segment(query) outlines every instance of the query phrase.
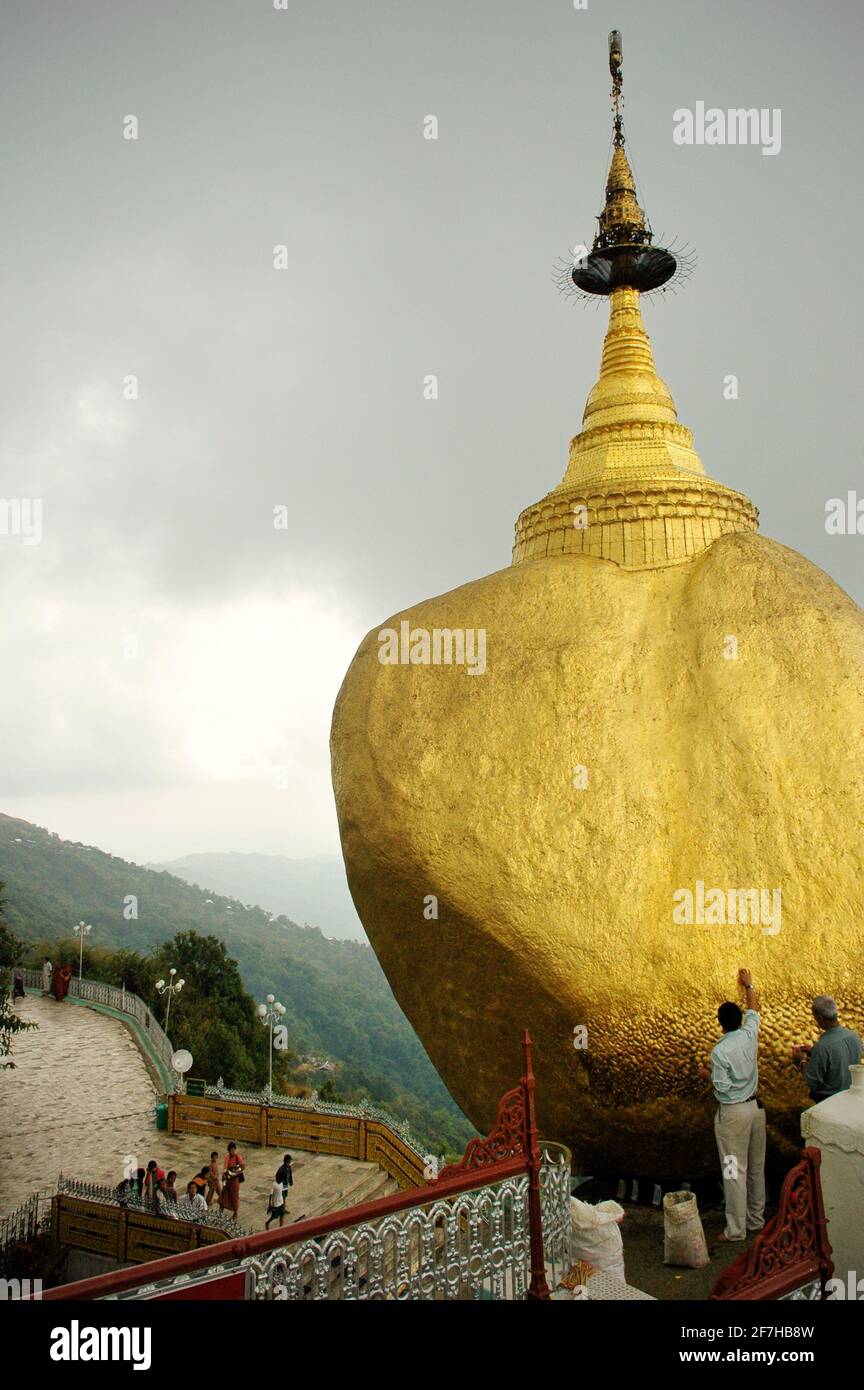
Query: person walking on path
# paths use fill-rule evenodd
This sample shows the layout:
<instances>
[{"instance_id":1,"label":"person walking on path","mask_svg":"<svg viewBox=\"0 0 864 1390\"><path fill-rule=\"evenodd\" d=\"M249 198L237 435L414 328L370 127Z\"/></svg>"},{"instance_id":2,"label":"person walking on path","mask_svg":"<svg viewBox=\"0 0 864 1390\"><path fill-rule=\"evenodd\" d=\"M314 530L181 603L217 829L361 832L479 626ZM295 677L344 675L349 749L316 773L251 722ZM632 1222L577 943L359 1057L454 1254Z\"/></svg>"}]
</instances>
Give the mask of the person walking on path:
<instances>
[{"instance_id":1,"label":"person walking on path","mask_svg":"<svg viewBox=\"0 0 864 1390\"><path fill-rule=\"evenodd\" d=\"M245 1162L242 1155L238 1152L236 1143L232 1141L228 1144L224 1162L224 1168L222 1180L223 1185L219 1200L220 1209L231 1213L236 1221L239 1210L240 1196L240 1184L244 1179Z\"/></svg>"},{"instance_id":2,"label":"person walking on path","mask_svg":"<svg viewBox=\"0 0 864 1390\"><path fill-rule=\"evenodd\" d=\"M57 963L53 969L51 989L56 1000L61 1003L66 997L72 976L71 966Z\"/></svg>"},{"instance_id":3,"label":"person walking on path","mask_svg":"<svg viewBox=\"0 0 864 1390\"><path fill-rule=\"evenodd\" d=\"M47 956L43 964L42 971L43 995L48 996L51 992L51 987L53 968L51 960Z\"/></svg>"},{"instance_id":4,"label":"person walking on path","mask_svg":"<svg viewBox=\"0 0 864 1390\"><path fill-rule=\"evenodd\" d=\"M222 1189L219 1174L218 1150L211 1152L207 1184L206 1205L209 1207L215 1199L220 1198Z\"/></svg>"},{"instance_id":5,"label":"person walking on path","mask_svg":"<svg viewBox=\"0 0 864 1390\"><path fill-rule=\"evenodd\" d=\"M284 1226L285 1209L285 1193L280 1176L281 1168L275 1174L268 1198L268 1213L265 1223L265 1229L269 1230L271 1222L278 1217L280 1227Z\"/></svg>"},{"instance_id":6,"label":"person walking on path","mask_svg":"<svg viewBox=\"0 0 864 1390\"><path fill-rule=\"evenodd\" d=\"M757 997L749 970L741 968L738 973L738 983L744 991L746 1008L744 1013L736 1002L725 1002L719 1007L717 1016L724 1035L711 1051L711 1069L700 1068L700 1077L711 1080L717 1105L714 1126L725 1196L725 1229L719 1240L729 1242L745 1241L747 1233L761 1230L764 1224L766 1128L765 1112L758 1098L758 1035L760 1023Z\"/></svg>"},{"instance_id":7,"label":"person walking on path","mask_svg":"<svg viewBox=\"0 0 864 1390\"><path fill-rule=\"evenodd\" d=\"M288 1190L293 1184L292 1158L290 1154L283 1155L283 1161L276 1173L276 1179L281 1182L283 1190L283 1202L287 1201Z\"/></svg>"},{"instance_id":8,"label":"person walking on path","mask_svg":"<svg viewBox=\"0 0 864 1390\"><path fill-rule=\"evenodd\" d=\"M857 1033L841 1025L839 1021L837 1004L832 996L821 995L812 1000L812 1013L821 1035L815 1044L798 1045L792 1048L792 1060L804 1076L812 1100L818 1103L850 1087L851 1082L850 1066L859 1064L862 1056L862 1041Z\"/></svg>"}]
</instances>

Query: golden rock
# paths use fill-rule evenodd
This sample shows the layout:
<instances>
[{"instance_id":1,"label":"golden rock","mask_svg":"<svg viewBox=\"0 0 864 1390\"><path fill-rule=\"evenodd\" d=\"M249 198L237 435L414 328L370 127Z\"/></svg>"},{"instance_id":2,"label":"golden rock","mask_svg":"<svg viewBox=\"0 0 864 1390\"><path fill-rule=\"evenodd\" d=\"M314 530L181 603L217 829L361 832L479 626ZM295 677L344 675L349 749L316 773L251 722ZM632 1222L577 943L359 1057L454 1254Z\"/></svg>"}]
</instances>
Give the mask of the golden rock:
<instances>
[{"instance_id":1,"label":"golden rock","mask_svg":"<svg viewBox=\"0 0 864 1390\"><path fill-rule=\"evenodd\" d=\"M736 968L750 966L762 1001L760 1087L774 1144L791 1153L807 1091L787 1058L792 1043L814 1038L809 1001L822 991L836 996L844 1024L863 1029L864 934L861 924L864 787L864 614L832 580L800 555L756 533L757 511L746 497L708 478L654 363L635 288L615 289L600 372L561 485L519 517L512 566L397 614L364 638L338 694L331 733L333 779L345 862L354 902L395 994L454 1098L482 1132L492 1124L497 1100L518 1070L521 1029L533 1034L540 1132L572 1147L580 1171L680 1176L716 1170L710 1089L695 1073L719 1035L716 1007L737 994Z\"/></svg>"},{"instance_id":2,"label":"golden rock","mask_svg":"<svg viewBox=\"0 0 864 1390\"><path fill-rule=\"evenodd\" d=\"M381 665L377 631L363 641L337 700L333 732L333 769L344 854L354 901L394 992L455 1099L483 1132L518 1065L519 1027L528 1026L534 1039L540 1131L571 1146L583 1170L642 1171L677 1177L715 1163L706 1088L694 1072L717 1037L717 1004L737 995L733 980L740 963L751 967L762 1001L761 1089L772 1130L793 1139L806 1094L787 1061L792 1043L813 1038L808 1002L818 992L834 993L844 1022L861 1030L864 947L861 931L864 619L829 577L787 548L747 532L722 536L687 564L634 572L595 557L559 555L502 571L395 616L387 627L486 629L486 673L472 677L458 666ZM675 892L708 887L782 889L782 920L774 935L757 925L678 925L673 919ZM587 1050L574 1048L576 1025L587 1026ZM438 897L438 920L423 916L429 894ZM729 635L737 638L738 659L724 657Z\"/></svg>"}]
</instances>

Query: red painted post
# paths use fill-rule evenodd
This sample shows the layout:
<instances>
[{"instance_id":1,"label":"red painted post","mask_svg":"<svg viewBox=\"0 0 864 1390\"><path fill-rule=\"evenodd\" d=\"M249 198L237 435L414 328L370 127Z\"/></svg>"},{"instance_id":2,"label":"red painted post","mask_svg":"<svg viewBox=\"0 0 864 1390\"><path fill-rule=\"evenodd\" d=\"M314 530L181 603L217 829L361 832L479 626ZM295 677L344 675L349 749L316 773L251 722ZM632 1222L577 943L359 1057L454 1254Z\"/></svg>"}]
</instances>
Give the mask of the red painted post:
<instances>
[{"instance_id":1,"label":"red painted post","mask_svg":"<svg viewBox=\"0 0 864 1390\"><path fill-rule=\"evenodd\" d=\"M776 1214L765 1226L749 1248L741 1253L720 1275L709 1296L710 1300L776 1300L818 1278L824 1299L826 1282L833 1272L833 1256L828 1238L819 1173L821 1153L817 1148L806 1147L800 1161L788 1171L784 1180Z\"/></svg>"},{"instance_id":2,"label":"red painted post","mask_svg":"<svg viewBox=\"0 0 864 1390\"><path fill-rule=\"evenodd\" d=\"M527 1157L529 1182L528 1203L531 1278L527 1296L528 1300L550 1300L550 1292L546 1281L540 1186L540 1172L542 1160L535 1114L535 1079L532 1067L532 1047L530 1035L527 1028L523 1035L524 1074L522 1078L524 1101L525 1147Z\"/></svg>"}]
</instances>

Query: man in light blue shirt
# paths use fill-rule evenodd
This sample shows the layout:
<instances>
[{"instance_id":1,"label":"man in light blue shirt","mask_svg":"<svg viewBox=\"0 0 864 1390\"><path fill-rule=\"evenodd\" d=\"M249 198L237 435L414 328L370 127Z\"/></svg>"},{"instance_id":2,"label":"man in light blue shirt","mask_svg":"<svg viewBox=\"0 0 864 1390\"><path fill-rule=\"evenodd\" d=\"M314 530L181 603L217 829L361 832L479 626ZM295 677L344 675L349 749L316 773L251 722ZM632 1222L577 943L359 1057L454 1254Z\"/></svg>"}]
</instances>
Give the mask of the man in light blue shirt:
<instances>
[{"instance_id":1,"label":"man in light blue shirt","mask_svg":"<svg viewBox=\"0 0 864 1390\"><path fill-rule=\"evenodd\" d=\"M757 1098L758 1084L758 1034L760 1022L757 999L750 972L743 968L738 971L738 982L745 992L746 1012L733 1002L723 1003L718 1010L718 1019L724 1035L711 1052L711 1069L701 1068L700 1075L711 1080L718 1105L714 1125L725 1195L726 1225L721 1240L737 1242L745 1240L747 1231L756 1232L764 1226L766 1126L765 1112Z\"/></svg>"}]
</instances>

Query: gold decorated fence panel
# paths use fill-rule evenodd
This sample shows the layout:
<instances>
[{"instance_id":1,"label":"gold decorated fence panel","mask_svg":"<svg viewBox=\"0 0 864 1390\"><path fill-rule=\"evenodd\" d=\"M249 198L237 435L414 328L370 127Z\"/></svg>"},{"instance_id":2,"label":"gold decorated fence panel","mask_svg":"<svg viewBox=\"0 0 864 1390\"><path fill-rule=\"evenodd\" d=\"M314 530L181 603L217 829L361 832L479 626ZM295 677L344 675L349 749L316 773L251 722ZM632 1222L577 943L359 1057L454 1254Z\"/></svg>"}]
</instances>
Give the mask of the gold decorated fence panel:
<instances>
[{"instance_id":1,"label":"gold decorated fence panel","mask_svg":"<svg viewBox=\"0 0 864 1390\"><path fill-rule=\"evenodd\" d=\"M266 1144L266 1107L247 1103L183 1095L169 1096L169 1129L173 1132L189 1132L224 1137L239 1143Z\"/></svg>"},{"instance_id":2,"label":"gold decorated fence panel","mask_svg":"<svg viewBox=\"0 0 864 1390\"><path fill-rule=\"evenodd\" d=\"M279 1147L295 1147L309 1151L338 1155L356 1159L365 1157L361 1151L359 1122L351 1116L332 1116L273 1107L268 1109L267 1128L269 1144Z\"/></svg>"},{"instance_id":3,"label":"gold decorated fence panel","mask_svg":"<svg viewBox=\"0 0 864 1390\"><path fill-rule=\"evenodd\" d=\"M376 1121L368 1121L366 1127L365 1159L375 1162L399 1182L400 1186L405 1189L424 1185L424 1165L415 1152L396 1134L385 1125Z\"/></svg>"},{"instance_id":4,"label":"gold decorated fence panel","mask_svg":"<svg viewBox=\"0 0 864 1390\"><path fill-rule=\"evenodd\" d=\"M177 1223L171 1220L137 1211L127 1213L126 1238L126 1259L131 1262L140 1263L197 1248L196 1227L190 1223Z\"/></svg>"},{"instance_id":5,"label":"gold decorated fence panel","mask_svg":"<svg viewBox=\"0 0 864 1390\"><path fill-rule=\"evenodd\" d=\"M52 1234L54 1243L68 1249L80 1250L105 1256L120 1263L140 1263L219 1242L228 1238L222 1231L139 1211L60 1194L52 1200Z\"/></svg>"},{"instance_id":6,"label":"gold decorated fence panel","mask_svg":"<svg viewBox=\"0 0 864 1390\"><path fill-rule=\"evenodd\" d=\"M334 1114L287 1106L266 1106L249 1102L184 1095L169 1096L169 1128L172 1133L192 1132L279 1148L330 1154L376 1163L405 1190L424 1184L423 1160L397 1133L382 1122L357 1116Z\"/></svg>"},{"instance_id":7,"label":"gold decorated fence panel","mask_svg":"<svg viewBox=\"0 0 864 1390\"><path fill-rule=\"evenodd\" d=\"M52 1204L52 1231L54 1242L66 1248L77 1249L105 1256L118 1261L125 1261L125 1210L65 1195L54 1197Z\"/></svg>"}]
</instances>

